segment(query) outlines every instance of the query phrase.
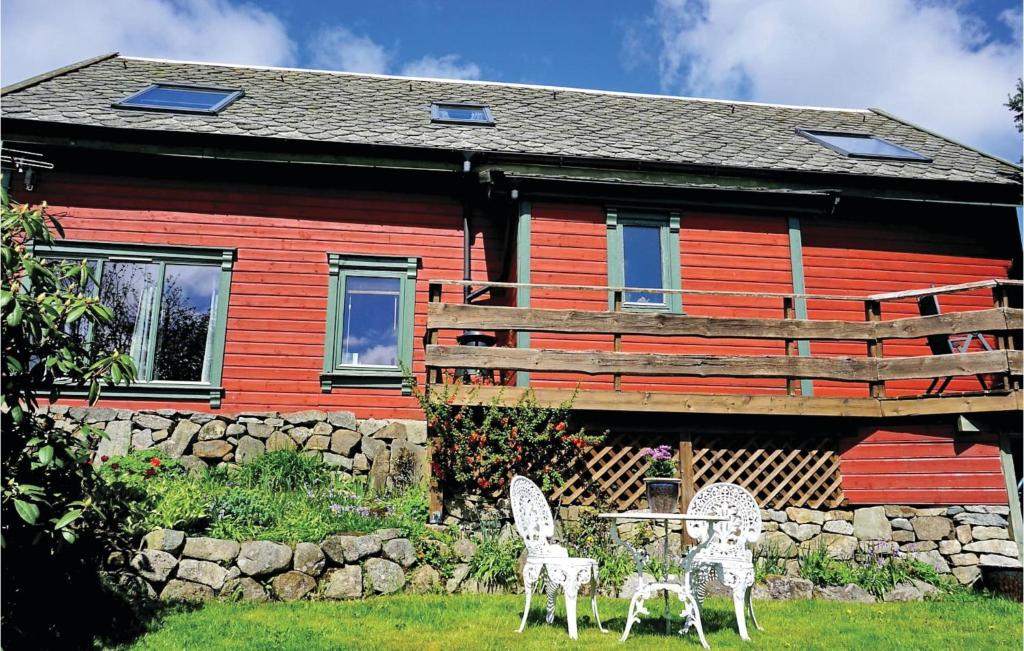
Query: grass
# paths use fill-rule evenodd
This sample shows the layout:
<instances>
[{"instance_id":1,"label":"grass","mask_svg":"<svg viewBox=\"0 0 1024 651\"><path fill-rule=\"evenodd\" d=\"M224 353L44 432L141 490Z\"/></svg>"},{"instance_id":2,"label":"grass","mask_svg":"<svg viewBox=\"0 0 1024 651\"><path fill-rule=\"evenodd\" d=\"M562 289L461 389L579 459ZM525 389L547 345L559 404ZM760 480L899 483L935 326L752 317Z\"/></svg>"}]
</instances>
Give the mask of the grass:
<instances>
[{"instance_id":1,"label":"grass","mask_svg":"<svg viewBox=\"0 0 1024 651\"><path fill-rule=\"evenodd\" d=\"M580 638L576 643L568 639L561 597L554 626L543 623L543 597L534 600L530 623L522 635L516 633L523 603L521 596L459 595L377 598L350 602L277 603L257 605L217 602L193 611L175 611L154 624L154 629L127 649L138 651L246 649L255 650L346 650L554 649L621 650L701 649L695 635L664 634L660 599L647 602L652 614L635 627L626 645L619 644L628 605L627 600L599 599L601 611L608 633L603 635L590 623L589 604L582 600L579 609ZM881 649L1021 649L1021 605L1004 599L969 596L943 601L866 605L823 601L759 602L754 604L765 632L751 630L752 644L742 643L735 630L731 601L711 598L704 607L704 626L711 649L861 649L875 651Z\"/></svg>"}]
</instances>

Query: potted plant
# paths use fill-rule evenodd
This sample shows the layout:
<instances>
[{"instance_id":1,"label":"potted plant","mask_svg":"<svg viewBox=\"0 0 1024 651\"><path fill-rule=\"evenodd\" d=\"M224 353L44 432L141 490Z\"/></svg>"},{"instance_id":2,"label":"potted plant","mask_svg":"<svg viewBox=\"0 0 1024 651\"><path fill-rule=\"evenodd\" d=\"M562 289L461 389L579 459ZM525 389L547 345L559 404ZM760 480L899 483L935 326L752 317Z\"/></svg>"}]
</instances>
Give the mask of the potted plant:
<instances>
[{"instance_id":1,"label":"potted plant","mask_svg":"<svg viewBox=\"0 0 1024 651\"><path fill-rule=\"evenodd\" d=\"M649 465L645 473L645 480L648 504L651 512L662 513L674 513L678 511L681 481L678 477L676 465L672 458L672 448L667 445L662 445L655 448L644 448L641 453L649 459Z\"/></svg>"}]
</instances>

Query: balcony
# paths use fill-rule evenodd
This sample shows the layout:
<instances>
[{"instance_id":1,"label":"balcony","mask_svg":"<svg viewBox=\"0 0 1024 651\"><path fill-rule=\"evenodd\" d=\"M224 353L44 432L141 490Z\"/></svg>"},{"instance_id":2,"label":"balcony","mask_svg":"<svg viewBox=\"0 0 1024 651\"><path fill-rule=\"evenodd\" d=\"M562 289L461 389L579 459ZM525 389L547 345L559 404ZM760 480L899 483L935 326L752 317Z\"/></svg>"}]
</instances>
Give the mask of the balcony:
<instances>
[{"instance_id":1,"label":"balcony","mask_svg":"<svg viewBox=\"0 0 1024 651\"><path fill-rule=\"evenodd\" d=\"M428 385L442 381L444 369L464 368L497 370L505 380L523 372L568 377L567 387L533 387L539 404L559 404L573 397L574 409L676 413L862 417L869 418L1022 410L1020 381L1024 360L1018 342L1024 318L1024 311L1010 306L1010 292L1020 292L1021 280L994 279L977 282L864 296L722 292L680 290L685 296L712 296L777 304L779 318L745 318L633 312L622 309L625 292L669 293L663 289L592 287L488 282L493 287L611 295L612 309L605 311L484 306L445 302L445 287L453 302L466 281L431 281L425 351ZM554 333L591 342L604 337L604 350L504 347L473 347L442 344L453 330L477 330L516 333ZM769 342L784 354L762 355L674 354L623 350L623 338L637 335L669 343L680 338L698 338L712 346L716 340L757 340ZM630 390L622 380L639 377L731 378L738 384L773 377L779 384L773 391L760 393L647 391ZM979 292L990 294L992 307L922 316L883 319L891 304L903 305L892 313L908 313L908 303L925 298ZM797 306L810 301L854 302L863 308L863 321L797 318ZM460 387L456 399L461 404L485 404L496 398L513 403L528 389L524 386ZM941 387L945 378L978 377L977 390L898 392L888 396L887 384L916 379ZM864 385L862 396L806 396L800 385L808 379ZM935 347L953 336L983 333L993 350L979 348L962 353L934 354ZM799 341L863 345L863 354L842 356L811 354ZM886 342L920 340L920 355L886 356ZM573 376L612 378L607 389L572 388Z\"/></svg>"}]
</instances>

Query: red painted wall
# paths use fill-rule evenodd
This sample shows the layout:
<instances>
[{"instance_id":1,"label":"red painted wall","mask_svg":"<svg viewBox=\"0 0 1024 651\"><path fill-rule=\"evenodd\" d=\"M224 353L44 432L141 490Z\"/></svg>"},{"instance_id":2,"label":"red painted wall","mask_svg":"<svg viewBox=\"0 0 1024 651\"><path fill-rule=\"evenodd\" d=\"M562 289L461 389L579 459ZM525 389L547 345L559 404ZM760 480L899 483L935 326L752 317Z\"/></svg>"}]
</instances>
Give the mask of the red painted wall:
<instances>
[{"instance_id":1,"label":"red painted wall","mask_svg":"<svg viewBox=\"0 0 1024 651\"><path fill-rule=\"evenodd\" d=\"M1001 469L997 436L993 434L957 434L953 425L948 423L912 424L894 422L861 428L856 435L843 441L840 455L844 494L851 504L914 504L931 505L954 504L1007 504L1007 495Z\"/></svg>"},{"instance_id":2,"label":"red painted wall","mask_svg":"<svg viewBox=\"0 0 1024 651\"><path fill-rule=\"evenodd\" d=\"M225 392L221 412L315 409L351 410L361 417L422 418L414 398L401 396L398 390L336 388L330 394L321 392L319 378L322 367L327 306L327 252L421 257L422 267L418 273L414 338L414 370L423 381L423 351L421 343L425 328L428 280L462 278L461 206L453 200L423 196L376 196L293 188L200 185L181 182L154 182L125 178L68 176L50 172L31 199L46 199L62 220L68 239L237 248L230 298L223 375ZM474 273L481 278L500 254L501 236L483 232L475 238ZM102 405L136 408L167 408L168 402L102 399ZM182 409L209 410L208 401L172 403Z\"/></svg>"}]
</instances>

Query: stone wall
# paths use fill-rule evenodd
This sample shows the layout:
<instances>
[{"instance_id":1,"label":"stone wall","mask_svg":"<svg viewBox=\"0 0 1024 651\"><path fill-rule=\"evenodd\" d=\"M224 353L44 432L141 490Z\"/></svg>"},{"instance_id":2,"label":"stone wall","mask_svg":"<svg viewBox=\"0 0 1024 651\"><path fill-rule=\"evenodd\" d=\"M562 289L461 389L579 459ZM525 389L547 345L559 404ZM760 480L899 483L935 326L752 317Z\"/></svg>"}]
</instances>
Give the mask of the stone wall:
<instances>
[{"instance_id":1,"label":"stone wall","mask_svg":"<svg viewBox=\"0 0 1024 651\"><path fill-rule=\"evenodd\" d=\"M414 544L397 529L382 529L366 535L337 535L329 537L320 544L309 543L285 544L268 541L240 542L187 535L180 531L159 528L145 536L142 549L129 560L131 573L140 578L142 591L153 599L203 601L218 597L255 601L313 599L350 599L401 592L475 591L479 588L467 578L469 567L466 563L475 551L475 545L467 540L459 541L454 551L463 559L446 582L435 568L418 562Z\"/></svg>"},{"instance_id":2,"label":"stone wall","mask_svg":"<svg viewBox=\"0 0 1024 651\"><path fill-rule=\"evenodd\" d=\"M833 557L847 559L904 554L927 563L943 574L952 574L963 585L973 585L986 573L1009 569L1019 572L1021 567L1017 545L1009 538L1008 507L976 505L926 508L888 505L844 510L823 511L799 508L780 510L762 510L765 528L759 545L790 560L788 566L795 574L796 558L800 552L825 546Z\"/></svg>"},{"instance_id":3,"label":"stone wall","mask_svg":"<svg viewBox=\"0 0 1024 651\"><path fill-rule=\"evenodd\" d=\"M192 469L233 462L243 464L269 451L286 449L302 451L351 476L369 476L377 482L385 482L394 461L407 454L419 479L427 476L426 425L424 421L358 419L350 412L329 412L310 410L288 413L252 412L235 415L180 411L169 409L142 411L96 407L71 407L52 405L41 409L39 415L52 419L55 427L76 433L83 422L104 430L108 436L99 440L95 457L97 462L135 450L154 449Z\"/></svg>"}]
</instances>

